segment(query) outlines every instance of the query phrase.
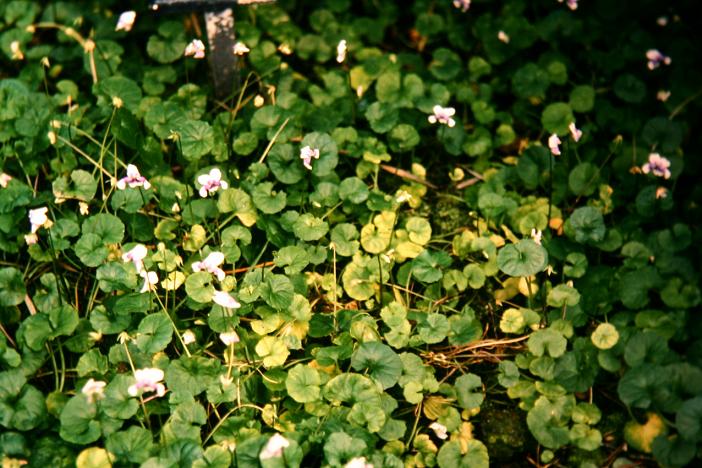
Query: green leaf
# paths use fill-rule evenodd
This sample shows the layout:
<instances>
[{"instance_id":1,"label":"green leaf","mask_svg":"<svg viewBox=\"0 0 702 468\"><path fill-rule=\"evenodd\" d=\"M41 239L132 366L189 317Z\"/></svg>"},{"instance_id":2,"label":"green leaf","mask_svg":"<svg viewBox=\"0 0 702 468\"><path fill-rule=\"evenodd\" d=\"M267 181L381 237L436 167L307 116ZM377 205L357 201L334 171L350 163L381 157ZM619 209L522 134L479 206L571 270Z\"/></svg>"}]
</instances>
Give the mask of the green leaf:
<instances>
[{"instance_id":1,"label":"green leaf","mask_svg":"<svg viewBox=\"0 0 702 468\"><path fill-rule=\"evenodd\" d=\"M52 184L52 190L55 198L60 199L75 199L87 202L93 199L97 190L98 183L89 172L82 170L75 170L71 172L70 181L64 176L57 178Z\"/></svg>"},{"instance_id":2,"label":"green leaf","mask_svg":"<svg viewBox=\"0 0 702 468\"><path fill-rule=\"evenodd\" d=\"M277 192L273 190L273 183L269 182L264 182L255 186L252 192L252 197L254 205L262 212L268 214L278 213L284 209L286 205L286 194L283 190Z\"/></svg>"},{"instance_id":3,"label":"green leaf","mask_svg":"<svg viewBox=\"0 0 702 468\"><path fill-rule=\"evenodd\" d=\"M601 211L594 207L587 206L578 208L574 211L568 220L567 225L572 231L576 242L581 243L596 243L601 241L605 238L606 229Z\"/></svg>"},{"instance_id":4,"label":"green leaf","mask_svg":"<svg viewBox=\"0 0 702 468\"><path fill-rule=\"evenodd\" d=\"M476 439L470 439L465 441L466 447L466 452L462 451L461 441L451 441L444 443L438 453L437 460L440 468L488 468L490 465L488 451L487 447L483 443Z\"/></svg>"},{"instance_id":5,"label":"green leaf","mask_svg":"<svg viewBox=\"0 0 702 468\"><path fill-rule=\"evenodd\" d=\"M702 437L702 397L698 396L683 402L678 409L676 415L676 428L682 437L689 441L699 441Z\"/></svg>"},{"instance_id":6,"label":"green leaf","mask_svg":"<svg viewBox=\"0 0 702 468\"><path fill-rule=\"evenodd\" d=\"M292 304L294 293L294 288L289 278L283 275L272 274L268 274L260 285L260 296L272 307L278 310L285 310Z\"/></svg>"},{"instance_id":7,"label":"green leaf","mask_svg":"<svg viewBox=\"0 0 702 468\"><path fill-rule=\"evenodd\" d=\"M178 133L179 145L181 151L184 158L189 161L196 161L213 150L214 144L214 132L211 126L207 122L196 120L186 120L178 125L174 130Z\"/></svg>"},{"instance_id":8,"label":"green leaf","mask_svg":"<svg viewBox=\"0 0 702 468\"><path fill-rule=\"evenodd\" d=\"M432 55L432 60L428 67L431 74L439 80L446 81L454 79L461 70L463 66L459 55L447 48L437 48Z\"/></svg>"},{"instance_id":9,"label":"green leaf","mask_svg":"<svg viewBox=\"0 0 702 468\"><path fill-rule=\"evenodd\" d=\"M300 403L309 403L319 400L321 395L321 379L318 371L312 367L302 364L296 364L288 373L285 383L286 389L291 398Z\"/></svg>"},{"instance_id":10,"label":"green leaf","mask_svg":"<svg viewBox=\"0 0 702 468\"><path fill-rule=\"evenodd\" d=\"M647 91L645 83L632 74L625 74L620 76L615 80L613 88L615 95L625 102L632 104L636 104L642 102L646 95Z\"/></svg>"},{"instance_id":11,"label":"green leaf","mask_svg":"<svg viewBox=\"0 0 702 468\"><path fill-rule=\"evenodd\" d=\"M257 215L250 196L242 190L237 188L229 188L220 192L220 196L216 206L221 213L226 213L233 212L245 227L249 227L254 225L257 219Z\"/></svg>"},{"instance_id":12,"label":"green leaf","mask_svg":"<svg viewBox=\"0 0 702 468\"><path fill-rule=\"evenodd\" d=\"M185 282L185 288L188 296L197 302L202 303L210 303L215 290L212 283L213 279L212 275L208 272L195 272L188 276Z\"/></svg>"},{"instance_id":13,"label":"green leaf","mask_svg":"<svg viewBox=\"0 0 702 468\"><path fill-rule=\"evenodd\" d=\"M144 428L137 426L131 426L126 430L113 433L108 436L105 445L108 451L115 455L120 460L125 460L134 463L141 463L148 459L153 447L152 435L150 431Z\"/></svg>"},{"instance_id":14,"label":"green leaf","mask_svg":"<svg viewBox=\"0 0 702 468\"><path fill-rule=\"evenodd\" d=\"M89 267L97 267L108 257L109 251L105 245L102 238L97 234L87 232L80 237L74 246L74 251L83 264Z\"/></svg>"},{"instance_id":15,"label":"green leaf","mask_svg":"<svg viewBox=\"0 0 702 468\"><path fill-rule=\"evenodd\" d=\"M427 344L435 344L443 341L446 337L450 330L449 320L443 315L436 313L430 313L422 320L418 322L417 330L420 338Z\"/></svg>"},{"instance_id":16,"label":"green leaf","mask_svg":"<svg viewBox=\"0 0 702 468\"><path fill-rule=\"evenodd\" d=\"M60 420L60 435L62 439L75 444L88 444L94 442L100 438L101 434L101 426L100 422L97 418L97 407L93 404L89 404L84 394L78 394L67 402L61 413Z\"/></svg>"},{"instance_id":17,"label":"green leaf","mask_svg":"<svg viewBox=\"0 0 702 468\"><path fill-rule=\"evenodd\" d=\"M548 264L548 253L541 245L537 244L531 239L519 240L516 244L508 244L501 248L497 256L497 265L501 271L511 276L517 277L532 276L544 270Z\"/></svg>"},{"instance_id":18,"label":"green leaf","mask_svg":"<svg viewBox=\"0 0 702 468\"><path fill-rule=\"evenodd\" d=\"M155 34L150 37L147 43L147 52L150 57L163 64L171 63L183 57L183 53L187 45L185 38L184 30L180 22L173 21L169 21L161 24L158 29L158 35Z\"/></svg>"},{"instance_id":19,"label":"green leaf","mask_svg":"<svg viewBox=\"0 0 702 468\"><path fill-rule=\"evenodd\" d=\"M572 110L567 103L557 102L548 105L544 110L541 117L541 122L544 128L547 133L555 133L559 135L566 135L569 131L568 127L570 123L575 122L575 118L572 113Z\"/></svg>"},{"instance_id":20,"label":"green leaf","mask_svg":"<svg viewBox=\"0 0 702 468\"><path fill-rule=\"evenodd\" d=\"M274 253L274 262L277 267L285 267L284 269L286 274L290 275L301 272L309 263L308 252L300 246L292 245L294 246L287 246Z\"/></svg>"},{"instance_id":21,"label":"green leaf","mask_svg":"<svg viewBox=\"0 0 702 468\"><path fill-rule=\"evenodd\" d=\"M527 342L527 345L530 352L536 356L542 356L545 354L555 358L559 357L565 353L567 342L566 338L560 333L550 328L546 329L540 329L531 334Z\"/></svg>"},{"instance_id":22,"label":"green leaf","mask_svg":"<svg viewBox=\"0 0 702 468\"><path fill-rule=\"evenodd\" d=\"M98 236L104 244L116 244L122 242L125 231L125 227L122 221L117 217L111 214L102 213L90 217L85 220L82 225L82 232L85 234L91 233Z\"/></svg>"},{"instance_id":23,"label":"green leaf","mask_svg":"<svg viewBox=\"0 0 702 468\"><path fill-rule=\"evenodd\" d=\"M358 242L359 235L358 231L354 225L349 223L340 223L333 227L331 234L331 243L333 243L337 255L345 256L349 257L354 255L358 251L360 243Z\"/></svg>"},{"instance_id":24,"label":"green leaf","mask_svg":"<svg viewBox=\"0 0 702 468\"><path fill-rule=\"evenodd\" d=\"M100 81L96 86L98 93L106 97L109 103L118 108L122 106L114 103L119 100L125 108L135 113L138 112L139 105L141 101L142 95L141 88L132 80L128 78L120 76L112 76Z\"/></svg>"},{"instance_id":25,"label":"green leaf","mask_svg":"<svg viewBox=\"0 0 702 468\"><path fill-rule=\"evenodd\" d=\"M270 151L266 159L267 164L278 181L287 184L295 184L304 178L307 172L300 160L299 153L295 154L295 150L291 144L275 144ZM314 163L319 162L316 159Z\"/></svg>"},{"instance_id":26,"label":"green leaf","mask_svg":"<svg viewBox=\"0 0 702 468\"><path fill-rule=\"evenodd\" d=\"M142 319L138 327L136 342L137 347L143 352L147 354L153 354L163 350L171 341L173 331L169 320L161 313L148 315Z\"/></svg>"},{"instance_id":27,"label":"green leaf","mask_svg":"<svg viewBox=\"0 0 702 468\"><path fill-rule=\"evenodd\" d=\"M388 135L388 140L391 150L398 152L406 152L416 147L420 142L420 137L414 126L407 124L403 124L401 123L393 128Z\"/></svg>"},{"instance_id":28,"label":"green leaf","mask_svg":"<svg viewBox=\"0 0 702 468\"><path fill-rule=\"evenodd\" d=\"M595 94L594 88L588 85L576 86L570 93L569 104L575 112L584 113L589 112L594 108Z\"/></svg>"},{"instance_id":29,"label":"green leaf","mask_svg":"<svg viewBox=\"0 0 702 468\"><path fill-rule=\"evenodd\" d=\"M392 105L379 102L375 102L366 109L365 116L374 132L379 133L386 133L392 129L398 123L399 113L397 109Z\"/></svg>"},{"instance_id":30,"label":"green leaf","mask_svg":"<svg viewBox=\"0 0 702 468\"><path fill-rule=\"evenodd\" d=\"M321 219L309 213L304 213L295 220L293 224L293 232L298 238L304 241L317 241L326 235L329 229L328 223Z\"/></svg>"},{"instance_id":31,"label":"green leaf","mask_svg":"<svg viewBox=\"0 0 702 468\"><path fill-rule=\"evenodd\" d=\"M17 269L13 267L9 267L0 269L0 306L7 307L18 305L25 299L26 291L22 273Z\"/></svg>"},{"instance_id":32,"label":"green leaf","mask_svg":"<svg viewBox=\"0 0 702 468\"><path fill-rule=\"evenodd\" d=\"M284 365L289 353L288 349L282 339L271 336L264 336L257 344L255 348L256 353L262 358L264 367L269 368L276 367Z\"/></svg>"},{"instance_id":33,"label":"green leaf","mask_svg":"<svg viewBox=\"0 0 702 468\"><path fill-rule=\"evenodd\" d=\"M459 405L465 409L471 409L478 408L482 403L485 396L483 392L482 380L479 376L471 373L467 373L457 378L454 384Z\"/></svg>"},{"instance_id":34,"label":"green leaf","mask_svg":"<svg viewBox=\"0 0 702 468\"><path fill-rule=\"evenodd\" d=\"M577 305L580 301L580 293L574 288L565 284L559 284L549 291L547 298L547 304L552 307L562 308L567 306L572 307Z\"/></svg>"},{"instance_id":35,"label":"green leaf","mask_svg":"<svg viewBox=\"0 0 702 468\"><path fill-rule=\"evenodd\" d=\"M584 195L589 196L593 194L599 185L599 170L595 165L588 162L584 162L577 165L569 174L568 183L570 190L576 195Z\"/></svg>"},{"instance_id":36,"label":"green leaf","mask_svg":"<svg viewBox=\"0 0 702 468\"><path fill-rule=\"evenodd\" d=\"M371 378L380 383L384 389L389 388L396 384L402 372L402 362L397 354L388 346L377 341L363 342L352 356L351 361L352 368L358 371L365 370L369 372Z\"/></svg>"},{"instance_id":37,"label":"green leaf","mask_svg":"<svg viewBox=\"0 0 702 468\"><path fill-rule=\"evenodd\" d=\"M247 156L253 152L257 148L259 140L256 134L252 132L242 132L235 138L232 144L232 148L235 153L242 156Z\"/></svg>"}]
</instances>

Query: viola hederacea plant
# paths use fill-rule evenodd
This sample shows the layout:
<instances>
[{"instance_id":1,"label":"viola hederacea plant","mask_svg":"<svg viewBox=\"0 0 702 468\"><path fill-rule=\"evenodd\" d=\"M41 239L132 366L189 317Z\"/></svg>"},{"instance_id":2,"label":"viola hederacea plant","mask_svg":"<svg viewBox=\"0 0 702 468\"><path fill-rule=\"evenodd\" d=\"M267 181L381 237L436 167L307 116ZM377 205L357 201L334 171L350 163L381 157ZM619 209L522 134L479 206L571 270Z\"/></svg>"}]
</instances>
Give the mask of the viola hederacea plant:
<instances>
[{"instance_id":1,"label":"viola hederacea plant","mask_svg":"<svg viewBox=\"0 0 702 468\"><path fill-rule=\"evenodd\" d=\"M221 2L180 2L175 11L155 2L11 0L0 2L0 458L3 466L122 467L548 467L701 466L702 330L699 326L702 198L700 179L702 64L696 2L526 0L467 1L459 0L234 2L229 16ZM213 40L213 18L235 19L229 42ZM220 90L217 61L231 52L231 89Z\"/></svg>"}]
</instances>

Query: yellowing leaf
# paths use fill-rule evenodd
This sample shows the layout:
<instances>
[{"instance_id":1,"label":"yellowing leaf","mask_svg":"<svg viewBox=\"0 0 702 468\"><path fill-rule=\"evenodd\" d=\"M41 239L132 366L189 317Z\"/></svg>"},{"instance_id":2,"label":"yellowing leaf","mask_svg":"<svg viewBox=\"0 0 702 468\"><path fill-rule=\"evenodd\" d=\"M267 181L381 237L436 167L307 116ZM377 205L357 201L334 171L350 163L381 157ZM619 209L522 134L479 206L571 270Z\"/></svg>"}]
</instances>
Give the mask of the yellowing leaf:
<instances>
[{"instance_id":1,"label":"yellowing leaf","mask_svg":"<svg viewBox=\"0 0 702 468\"><path fill-rule=\"evenodd\" d=\"M629 421L624 428L624 435L625 439L630 446L635 449L647 453L651 453L653 440L660 435L665 435L668 431L665 423L659 415L655 413L647 413L647 421L643 424L639 424L635 421Z\"/></svg>"}]
</instances>

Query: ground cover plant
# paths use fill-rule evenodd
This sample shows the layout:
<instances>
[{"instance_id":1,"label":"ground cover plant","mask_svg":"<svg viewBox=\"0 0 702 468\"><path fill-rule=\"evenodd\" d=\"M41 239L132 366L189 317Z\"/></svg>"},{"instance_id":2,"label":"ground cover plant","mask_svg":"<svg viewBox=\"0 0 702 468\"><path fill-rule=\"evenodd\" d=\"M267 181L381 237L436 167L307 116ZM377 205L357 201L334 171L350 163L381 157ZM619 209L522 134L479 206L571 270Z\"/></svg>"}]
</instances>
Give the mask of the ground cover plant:
<instances>
[{"instance_id":1,"label":"ground cover plant","mask_svg":"<svg viewBox=\"0 0 702 468\"><path fill-rule=\"evenodd\" d=\"M289 467L684 466L699 463L702 434L702 329L700 325L700 131L700 33L692 2L535 0L293 1L235 8L241 83L225 101L214 98L201 19L193 13L156 14L146 4L111 1L13 1L0 2L0 455L4 466Z\"/></svg>"}]
</instances>

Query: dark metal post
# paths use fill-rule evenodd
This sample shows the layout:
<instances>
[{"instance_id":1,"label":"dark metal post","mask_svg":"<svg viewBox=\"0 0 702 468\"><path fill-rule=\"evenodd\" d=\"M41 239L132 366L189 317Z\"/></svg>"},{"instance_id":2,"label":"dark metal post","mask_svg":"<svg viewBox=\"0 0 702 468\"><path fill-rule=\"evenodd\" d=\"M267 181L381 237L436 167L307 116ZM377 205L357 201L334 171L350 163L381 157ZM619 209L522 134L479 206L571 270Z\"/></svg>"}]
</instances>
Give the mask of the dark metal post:
<instances>
[{"instance_id":1,"label":"dark metal post","mask_svg":"<svg viewBox=\"0 0 702 468\"><path fill-rule=\"evenodd\" d=\"M272 2L276 0L152 0L151 5L152 10L183 11L201 11L205 12L206 31L209 45L208 60L212 73L216 97L220 99L225 99L233 93L235 85L239 84L238 69L238 58L233 51L236 40L234 15L231 7L235 4L248 5Z\"/></svg>"}]
</instances>

